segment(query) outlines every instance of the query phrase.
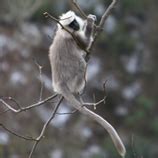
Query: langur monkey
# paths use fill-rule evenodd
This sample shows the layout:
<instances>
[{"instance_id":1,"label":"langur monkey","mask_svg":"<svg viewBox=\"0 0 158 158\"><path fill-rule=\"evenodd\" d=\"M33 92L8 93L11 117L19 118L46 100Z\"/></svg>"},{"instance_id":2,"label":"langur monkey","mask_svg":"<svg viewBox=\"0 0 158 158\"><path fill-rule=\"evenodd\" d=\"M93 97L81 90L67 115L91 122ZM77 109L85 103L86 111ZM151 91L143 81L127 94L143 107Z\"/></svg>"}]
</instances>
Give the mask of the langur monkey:
<instances>
[{"instance_id":1,"label":"langur monkey","mask_svg":"<svg viewBox=\"0 0 158 158\"><path fill-rule=\"evenodd\" d=\"M54 39L50 47L49 52L49 56L51 67L52 74L52 78L53 82L52 83L54 91L63 96L71 105L82 113L101 124L109 133L114 143L116 148L121 156L124 157L126 152L125 148L119 136L113 127L105 120L101 117L85 107L83 103L76 99L76 95L81 93L85 86L86 81L85 78L87 64L84 58L84 52L77 44L70 33L68 32L57 23L57 30L55 34ZM83 48L88 49L91 44L93 37L94 23L96 19L96 15L89 15L85 21L79 17L72 11L69 11L61 16L59 22L68 30L73 34L82 46Z\"/></svg>"}]
</instances>

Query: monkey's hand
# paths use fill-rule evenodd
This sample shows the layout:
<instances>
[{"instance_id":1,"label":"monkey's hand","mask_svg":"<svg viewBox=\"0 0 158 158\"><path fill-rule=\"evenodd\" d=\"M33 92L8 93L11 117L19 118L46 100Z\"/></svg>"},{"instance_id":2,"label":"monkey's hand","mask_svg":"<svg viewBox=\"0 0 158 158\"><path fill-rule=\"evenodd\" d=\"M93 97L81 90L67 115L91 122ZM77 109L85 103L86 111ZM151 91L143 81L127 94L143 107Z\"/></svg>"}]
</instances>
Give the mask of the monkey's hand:
<instances>
[{"instance_id":1,"label":"monkey's hand","mask_svg":"<svg viewBox=\"0 0 158 158\"><path fill-rule=\"evenodd\" d=\"M89 14L87 18L87 21L93 23L96 21L97 21L97 17L95 15Z\"/></svg>"}]
</instances>

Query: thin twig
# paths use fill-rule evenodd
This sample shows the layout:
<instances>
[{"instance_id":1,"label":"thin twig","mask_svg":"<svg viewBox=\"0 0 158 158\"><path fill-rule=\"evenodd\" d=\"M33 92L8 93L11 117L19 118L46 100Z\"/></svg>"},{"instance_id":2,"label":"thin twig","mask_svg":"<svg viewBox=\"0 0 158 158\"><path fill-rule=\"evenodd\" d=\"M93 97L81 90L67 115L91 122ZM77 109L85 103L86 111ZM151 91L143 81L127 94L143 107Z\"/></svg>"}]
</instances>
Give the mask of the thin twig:
<instances>
[{"instance_id":1,"label":"thin twig","mask_svg":"<svg viewBox=\"0 0 158 158\"><path fill-rule=\"evenodd\" d=\"M3 97L3 95L0 99L13 101L18 108L21 108L20 104L15 98L8 96L10 97Z\"/></svg>"},{"instance_id":2,"label":"thin twig","mask_svg":"<svg viewBox=\"0 0 158 158\"><path fill-rule=\"evenodd\" d=\"M39 74L40 84L40 90L39 101L43 100L42 99L43 91L44 87L44 83L42 79L42 70L43 66L42 66L38 63L36 59L34 59L34 62L37 66L39 70Z\"/></svg>"},{"instance_id":3,"label":"thin twig","mask_svg":"<svg viewBox=\"0 0 158 158\"><path fill-rule=\"evenodd\" d=\"M82 105L83 107L88 106L94 106L94 110L96 110L96 106L102 103L106 104L105 103L106 95L104 98L99 101L95 103L85 103L84 101ZM65 112L61 113L55 113L58 115L62 115L73 114L77 112L78 112L78 110L74 110L71 112L67 112L63 113Z\"/></svg>"},{"instance_id":4,"label":"thin twig","mask_svg":"<svg viewBox=\"0 0 158 158\"><path fill-rule=\"evenodd\" d=\"M96 97L94 92L93 97L93 102L96 102ZM96 106L94 106L94 110L96 110Z\"/></svg>"},{"instance_id":5,"label":"thin twig","mask_svg":"<svg viewBox=\"0 0 158 158\"><path fill-rule=\"evenodd\" d=\"M4 105L9 109L14 112L17 113L21 111L21 108L17 110L12 107L8 104L2 99L0 99L0 102L4 103L2 104Z\"/></svg>"},{"instance_id":6,"label":"thin twig","mask_svg":"<svg viewBox=\"0 0 158 158\"><path fill-rule=\"evenodd\" d=\"M73 4L80 13L82 17L85 17L83 18L87 19L87 16L80 7L76 1L77 0L72 0L72 2Z\"/></svg>"},{"instance_id":7,"label":"thin twig","mask_svg":"<svg viewBox=\"0 0 158 158\"><path fill-rule=\"evenodd\" d=\"M95 31L93 40L90 46L87 51L87 53L85 57L86 62L88 62L90 58L90 53L92 50L97 39L99 35L103 30L103 27L106 20L110 14L112 10L115 6L118 0L113 0L112 2L104 13L99 23L99 25L94 24ZM72 0L72 2L77 9L84 18L87 19L87 16L86 15L77 3L76 0Z\"/></svg>"},{"instance_id":8,"label":"thin twig","mask_svg":"<svg viewBox=\"0 0 158 158\"><path fill-rule=\"evenodd\" d=\"M59 95L57 94L55 94L39 102L25 107L21 107L18 109L16 109L14 108L2 99L0 99L0 102L4 104L2 105L4 105L10 110L15 113L19 113L23 111L27 111L28 110L39 106L53 99Z\"/></svg>"},{"instance_id":9,"label":"thin twig","mask_svg":"<svg viewBox=\"0 0 158 158\"><path fill-rule=\"evenodd\" d=\"M23 136L16 133L9 129L1 123L0 122L0 126L8 132L11 133L11 134L23 139L28 140L35 141L35 139L30 137Z\"/></svg>"},{"instance_id":10,"label":"thin twig","mask_svg":"<svg viewBox=\"0 0 158 158\"><path fill-rule=\"evenodd\" d=\"M105 104L106 104L106 100L107 96L106 91L106 84L108 80L106 80L103 84L103 90L105 98L104 103Z\"/></svg>"},{"instance_id":11,"label":"thin twig","mask_svg":"<svg viewBox=\"0 0 158 158\"><path fill-rule=\"evenodd\" d=\"M46 129L52 120L54 118L59 107L64 98L65 97L61 96L52 113L51 116L44 125L39 136L37 137L35 142L30 153L29 158L32 158L33 153L35 150L38 144L44 136Z\"/></svg>"},{"instance_id":12,"label":"thin twig","mask_svg":"<svg viewBox=\"0 0 158 158\"><path fill-rule=\"evenodd\" d=\"M96 106L100 104L105 102L106 96L104 98L99 101L95 103L84 103L81 105L86 106L94 106L94 109L96 109Z\"/></svg>"},{"instance_id":13,"label":"thin twig","mask_svg":"<svg viewBox=\"0 0 158 158\"><path fill-rule=\"evenodd\" d=\"M1 112L0 111L0 116L1 116L11 110L7 109L5 110Z\"/></svg>"},{"instance_id":14,"label":"thin twig","mask_svg":"<svg viewBox=\"0 0 158 158\"><path fill-rule=\"evenodd\" d=\"M94 44L96 41L101 32L106 20L111 13L116 4L118 0L113 0L112 2L106 10L102 16L98 26L96 26L100 29L97 29L94 35L94 38L89 49L89 53L90 51L91 53L92 47L94 47Z\"/></svg>"},{"instance_id":15,"label":"thin twig","mask_svg":"<svg viewBox=\"0 0 158 158\"><path fill-rule=\"evenodd\" d=\"M74 113L78 112L78 110L74 110L70 112L66 112L58 113L58 112L55 114L60 115L67 115L76 114Z\"/></svg>"},{"instance_id":16,"label":"thin twig","mask_svg":"<svg viewBox=\"0 0 158 158\"><path fill-rule=\"evenodd\" d=\"M137 158L138 156L136 151L135 150L134 138L134 134L132 134L131 139L131 145L133 158Z\"/></svg>"}]
</instances>

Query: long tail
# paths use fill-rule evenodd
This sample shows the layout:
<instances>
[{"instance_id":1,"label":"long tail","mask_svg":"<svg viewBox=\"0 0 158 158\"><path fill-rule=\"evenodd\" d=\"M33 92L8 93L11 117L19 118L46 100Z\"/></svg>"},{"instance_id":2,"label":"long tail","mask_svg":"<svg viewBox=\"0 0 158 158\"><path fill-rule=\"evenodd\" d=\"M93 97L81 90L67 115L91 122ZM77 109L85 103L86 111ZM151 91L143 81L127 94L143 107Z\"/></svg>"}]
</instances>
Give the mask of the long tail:
<instances>
[{"instance_id":1,"label":"long tail","mask_svg":"<svg viewBox=\"0 0 158 158\"><path fill-rule=\"evenodd\" d=\"M111 137L116 148L119 154L123 157L125 156L126 152L125 146L123 144L119 136L116 131L110 123L109 123L100 116L96 114L90 110L83 106L82 105L74 96L69 90L69 89L64 86L65 88L63 90L63 94L62 94L67 101L76 109L78 110L85 115L98 122L101 126L105 128Z\"/></svg>"}]
</instances>

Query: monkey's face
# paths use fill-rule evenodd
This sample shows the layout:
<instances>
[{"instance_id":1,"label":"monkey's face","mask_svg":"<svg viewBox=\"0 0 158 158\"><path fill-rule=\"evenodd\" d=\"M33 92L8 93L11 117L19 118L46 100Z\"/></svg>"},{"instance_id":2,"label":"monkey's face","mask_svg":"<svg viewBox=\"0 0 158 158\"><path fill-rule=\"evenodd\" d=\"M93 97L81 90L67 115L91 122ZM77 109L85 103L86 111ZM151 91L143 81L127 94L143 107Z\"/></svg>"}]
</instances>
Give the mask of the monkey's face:
<instances>
[{"instance_id":1,"label":"monkey's face","mask_svg":"<svg viewBox=\"0 0 158 158\"><path fill-rule=\"evenodd\" d=\"M68 27L74 31L78 31L80 28L79 24L75 18L68 26Z\"/></svg>"},{"instance_id":2,"label":"monkey's face","mask_svg":"<svg viewBox=\"0 0 158 158\"><path fill-rule=\"evenodd\" d=\"M68 11L67 13L61 15L63 16L60 16L60 23L64 26L71 32L78 31L82 30L82 29L84 25L85 21L78 16L72 11Z\"/></svg>"}]
</instances>

